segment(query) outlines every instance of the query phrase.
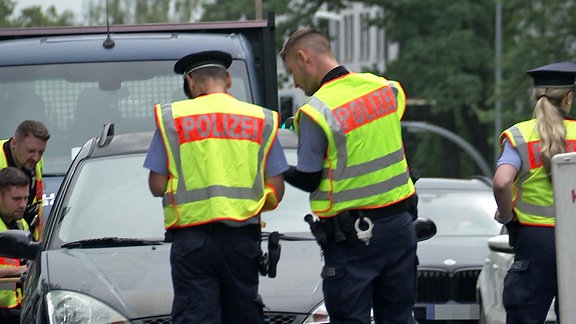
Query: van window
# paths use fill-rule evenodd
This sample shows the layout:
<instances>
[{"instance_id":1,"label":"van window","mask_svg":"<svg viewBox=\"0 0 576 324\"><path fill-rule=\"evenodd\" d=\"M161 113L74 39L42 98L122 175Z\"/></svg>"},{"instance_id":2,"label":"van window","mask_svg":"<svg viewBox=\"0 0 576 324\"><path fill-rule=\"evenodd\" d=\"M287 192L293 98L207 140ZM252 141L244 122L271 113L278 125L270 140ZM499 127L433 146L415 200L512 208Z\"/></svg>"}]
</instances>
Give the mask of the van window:
<instances>
[{"instance_id":1,"label":"van window","mask_svg":"<svg viewBox=\"0 0 576 324\"><path fill-rule=\"evenodd\" d=\"M100 134L103 125L108 122L115 122L115 133L124 133L154 130L153 104L164 103L185 99L182 84L182 76L173 73L174 61L132 61L130 62L101 62L0 67L0 139L6 139L12 136L17 125L25 119L35 119L45 123L52 135L44 155L44 174L52 175L65 173L75 153L87 140ZM236 60L231 66L232 86L229 93L240 100L253 102L253 96L249 87L245 62Z\"/></svg>"}]
</instances>

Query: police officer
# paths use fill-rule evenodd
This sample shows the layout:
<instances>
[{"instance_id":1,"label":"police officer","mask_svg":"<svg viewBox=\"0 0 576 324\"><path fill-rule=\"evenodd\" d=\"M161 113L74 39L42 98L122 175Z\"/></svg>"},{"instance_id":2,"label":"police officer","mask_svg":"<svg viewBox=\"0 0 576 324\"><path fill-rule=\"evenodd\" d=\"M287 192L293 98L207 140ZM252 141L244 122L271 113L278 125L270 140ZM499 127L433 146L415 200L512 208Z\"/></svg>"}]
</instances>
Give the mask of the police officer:
<instances>
[{"instance_id":1,"label":"police officer","mask_svg":"<svg viewBox=\"0 0 576 324\"><path fill-rule=\"evenodd\" d=\"M24 217L29 224L31 224L35 240L39 240L43 229L42 201L43 191L42 179L43 155L50 137L49 131L42 122L33 120L25 120L18 125L15 131L14 136L9 139L4 140L0 140L0 168L4 168L10 166L19 168L29 177L30 181L28 202Z\"/></svg>"},{"instance_id":2,"label":"police officer","mask_svg":"<svg viewBox=\"0 0 576 324\"><path fill-rule=\"evenodd\" d=\"M10 229L14 229L29 230L28 225L23 218L28 200L29 192L29 177L21 170L14 167L7 167L0 170L0 232ZM16 324L20 322L20 308L23 295L19 284L12 282L0 283L0 323L11 324ZM0 278L17 277L27 271L27 266L21 263L19 259L0 257Z\"/></svg>"},{"instance_id":3,"label":"police officer","mask_svg":"<svg viewBox=\"0 0 576 324\"><path fill-rule=\"evenodd\" d=\"M231 85L231 77L227 70L233 61L229 53L216 51L189 54L177 61L173 70L184 77L184 90L190 99L155 107L157 128L144 165L150 170L149 187L154 196L162 196L167 234L173 242L171 252L172 277L174 292L172 323L236 323L255 324L264 322L262 304L258 294L259 260L262 254L259 244L261 211L274 209L283 196L284 188L283 172L288 168L281 146L277 140L278 114L274 111L237 100L226 92Z\"/></svg>"},{"instance_id":4,"label":"police officer","mask_svg":"<svg viewBox=\"0 0 576 324\"><path fill-rule=\"evenodd\" d=\"M314 233L318 233L318 224L327 237L320 241L325 263L322 271L324 297L331 323L369 323L371 306L377 323L406 323L411 321L411 314L416 295L417 270L416 237L412 223L414 206L415 188L411 179L403 149L400 120L405 110L406 96L400 84L372 74L351 72L337 62L330 48L329 40L315 29L301 28L289 37L280 53L288 72L292 75L295 86L301 88L310 99L295 114L294 127L299 136L297 167L293 166L284 174L287 182L310 193L311 210L320 220L311 226Z\"/></svg>"},{"instance_id":5,"label":"police officer","mask_svg":"<svg viewBox=\"0 0 576 324\"><path fill-rule=\"evenodd\" d=\"M556 154L575 150L574 145L566 145L576 141L576 121L568 116L574 95L576 68L576 64L569 62L552 63L526 72L533 78L532 98L536 101L532 119L518 123L504 131L500 137L501 151L493 181L493 188L498 207L494 218L508 227L515 254L514 262L508 271L504 281L503 301L507 314L507 323L543 323L553 298L557 296L557 282L554 231L555 220L553 190L551 183L551 158ZM558 316L558 299L554 308Z\"/></svg>"}]
</instances>

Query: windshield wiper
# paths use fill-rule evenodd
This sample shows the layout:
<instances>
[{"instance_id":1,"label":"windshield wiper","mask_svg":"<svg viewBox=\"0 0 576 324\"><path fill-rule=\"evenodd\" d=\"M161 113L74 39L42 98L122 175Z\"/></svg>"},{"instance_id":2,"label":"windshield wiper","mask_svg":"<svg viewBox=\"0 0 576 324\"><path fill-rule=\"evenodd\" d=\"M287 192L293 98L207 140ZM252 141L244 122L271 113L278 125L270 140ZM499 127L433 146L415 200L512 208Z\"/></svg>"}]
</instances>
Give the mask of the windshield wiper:
<instances>
[{"instance_id":1,"label":"windshield wiper","mask_svg":"<svg viewBox=\"0 0 576 324\"><path fill-rule=\"evenodd\" d=\"M106 247L129 246L157 245L163 244L163 240L152 240L128 238L108 237L102 238L81 240L64 244L60 247L65 248L89 248Z\"/></svg>"}]
</instances>

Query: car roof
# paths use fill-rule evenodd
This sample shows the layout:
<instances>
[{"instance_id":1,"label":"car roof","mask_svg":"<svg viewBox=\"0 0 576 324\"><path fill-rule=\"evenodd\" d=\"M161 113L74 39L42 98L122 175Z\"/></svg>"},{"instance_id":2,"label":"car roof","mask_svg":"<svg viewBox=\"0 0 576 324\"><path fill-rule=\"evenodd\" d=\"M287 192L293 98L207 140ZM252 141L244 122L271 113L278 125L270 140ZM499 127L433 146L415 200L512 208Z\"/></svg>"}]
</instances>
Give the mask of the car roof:
<instances>
[{"instance_id":1,"label":"car roof","mask_svg":"<svg viewBox=\"0 0 576 324\"><path fill-rule=\"evenodd\" d=\"M223 51L230 53L234 59L245 59L244 50L241 46L239 40L242 35L238 34L208 34L164 33L129 33L125 34L112 34L111 37L114 41L114 47L106 48L103 44L107 34L59 36L53 36L0 41L0 66L13 66L33 64L48 64L98 62L146 61L153 60L174 60L191 53L201 51L207 48ZM164 48L170 48L169 52Z\"/></svg>"}]
</instances>

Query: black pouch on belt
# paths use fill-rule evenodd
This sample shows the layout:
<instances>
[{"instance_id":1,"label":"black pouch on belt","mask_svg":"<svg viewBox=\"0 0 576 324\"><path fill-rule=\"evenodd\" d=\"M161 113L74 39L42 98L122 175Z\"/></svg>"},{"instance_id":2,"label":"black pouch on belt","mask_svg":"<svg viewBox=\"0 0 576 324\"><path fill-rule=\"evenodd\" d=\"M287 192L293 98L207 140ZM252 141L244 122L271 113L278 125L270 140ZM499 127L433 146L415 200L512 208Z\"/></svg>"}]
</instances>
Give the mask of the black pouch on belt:
<instances>
[{"instance_id":1,"label":"black pouch on belt","mask_svg":"<svg viewBox=\"0 0 576 324\"><path fill-rule=\"evenodd\" d=\"M362 216L362 211L356 210L350 210L341 213L334 218L334 223L338 224L338 228L341 236L345 238L346 242L351 244L359 241L354 225L356 220Z\"/></svg>"}]
</instances>

